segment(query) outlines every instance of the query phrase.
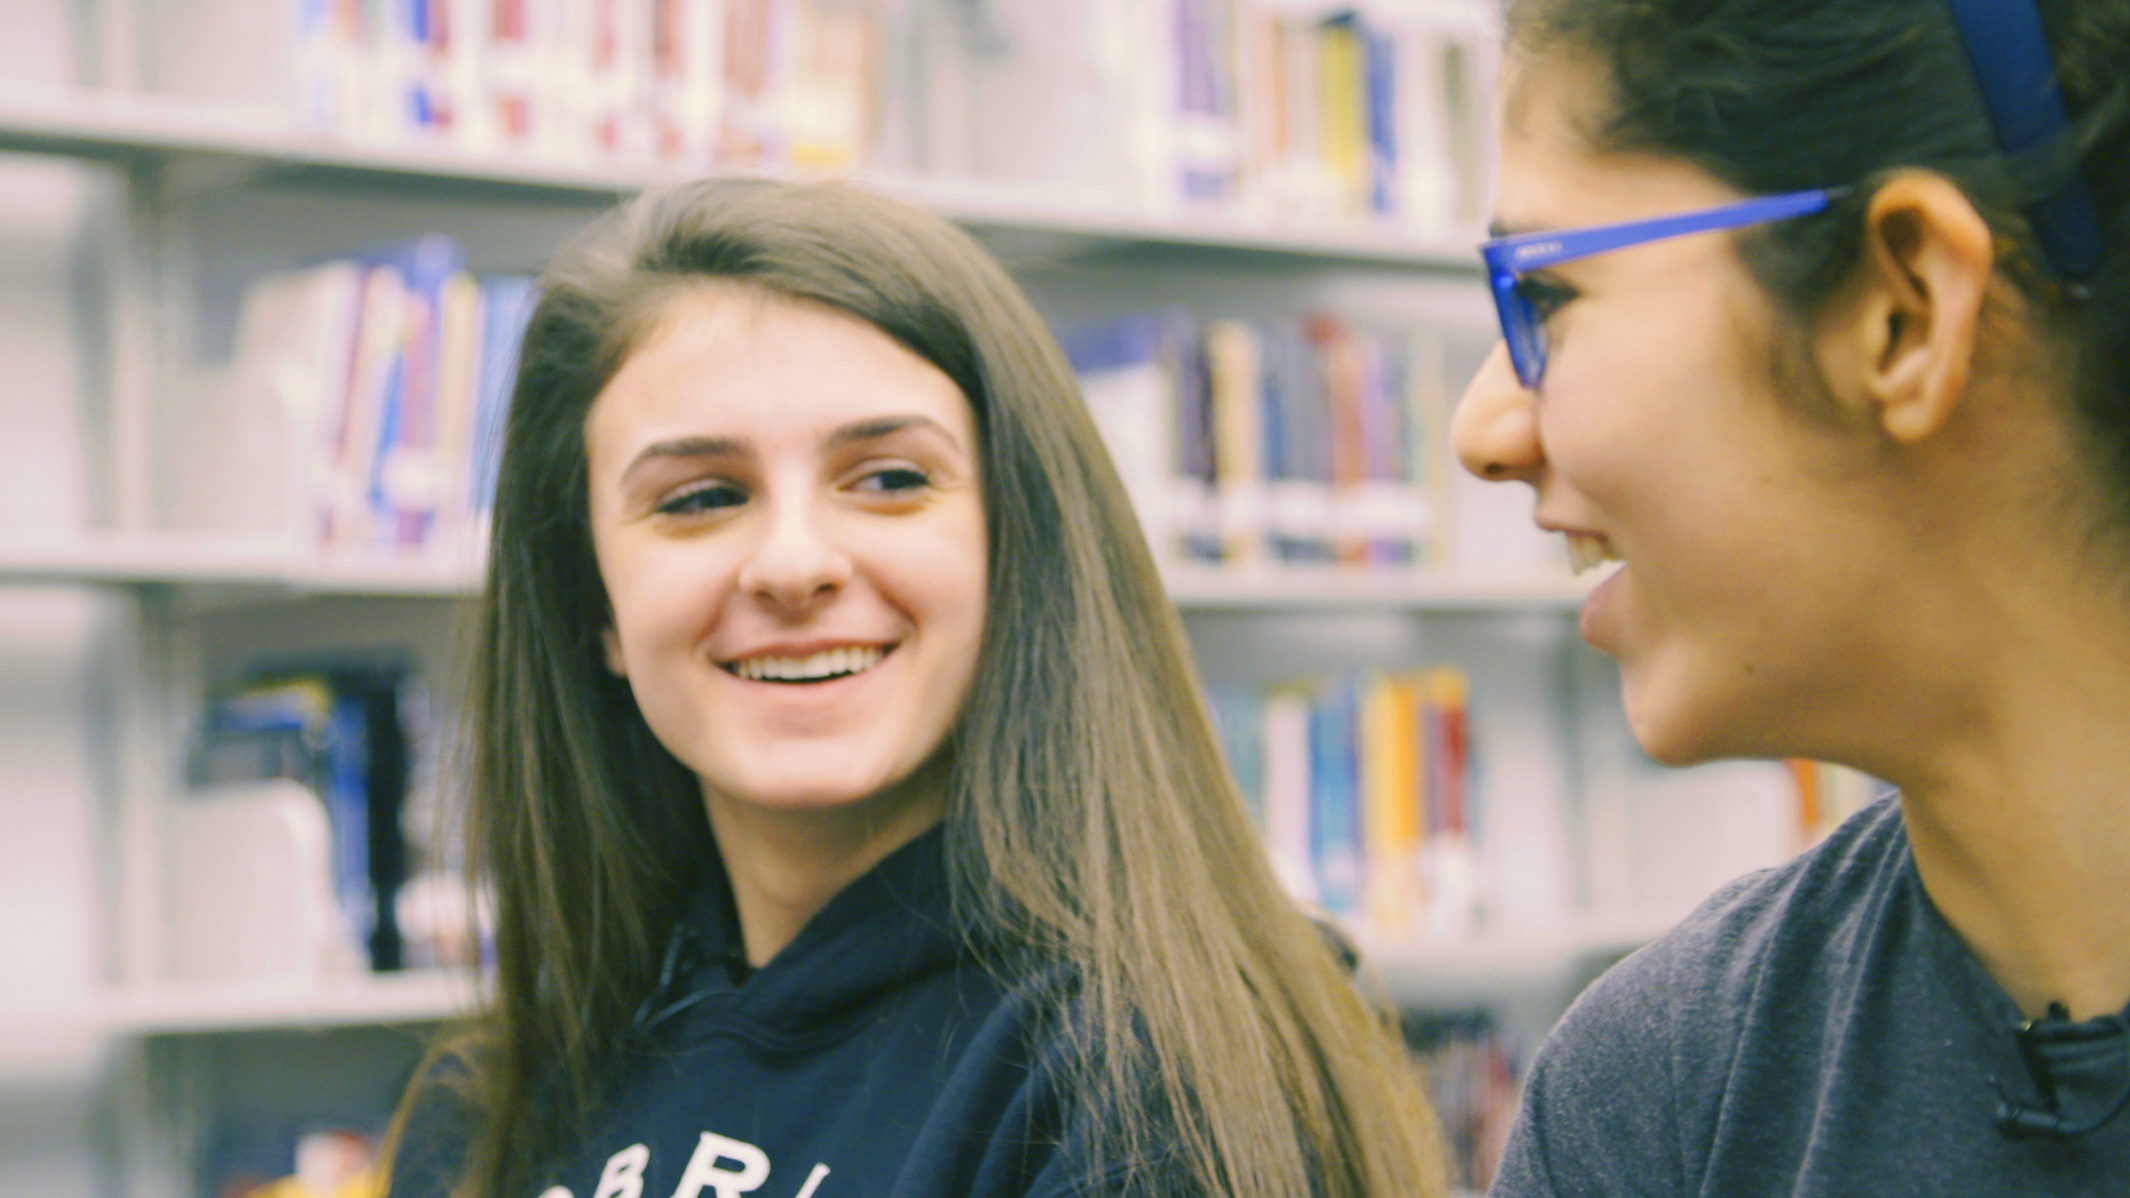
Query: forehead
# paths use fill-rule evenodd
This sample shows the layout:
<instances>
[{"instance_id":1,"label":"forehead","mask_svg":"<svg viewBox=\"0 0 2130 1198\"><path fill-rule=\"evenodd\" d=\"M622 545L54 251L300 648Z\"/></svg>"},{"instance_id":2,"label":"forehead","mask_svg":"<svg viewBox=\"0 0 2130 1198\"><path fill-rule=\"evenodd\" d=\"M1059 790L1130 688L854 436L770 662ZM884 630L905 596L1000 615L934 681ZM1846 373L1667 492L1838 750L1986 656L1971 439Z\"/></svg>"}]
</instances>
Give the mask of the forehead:
<instances>
[{"instance_id":1,"label":"forehead","mask_svg":"<svg viewBox=\"0 0 2130 1198\"><path fill-rule=\"evenodd\" d=\"M808 434L859 419L892 413L924 415L957 432L971 424L972 414L958 387L941 371L865 320L834 308L749 287L713 285L680 291L667 300L586 414L586 431L596 454L599 442L709 431L727 435L767 436L782 431Z\"/></svg>"},{"instance_id":2,"label":"forehead","mask_svg":"<svg viewBox=\"0 0 2130 1198\"><path fill-rule=\"evenodd\" d=\"M1498 232L1510 233L1579 227L1653 217L1739 199L1742 194L1685 159L1654 153L1599 150L1595 135L1610 104L1609 85L1602 67L1585 55L1557 52L1538 55L1514 54L1505 62L1496 104L1500 139L1494 217Z\"/></svg>"}]
</instances>

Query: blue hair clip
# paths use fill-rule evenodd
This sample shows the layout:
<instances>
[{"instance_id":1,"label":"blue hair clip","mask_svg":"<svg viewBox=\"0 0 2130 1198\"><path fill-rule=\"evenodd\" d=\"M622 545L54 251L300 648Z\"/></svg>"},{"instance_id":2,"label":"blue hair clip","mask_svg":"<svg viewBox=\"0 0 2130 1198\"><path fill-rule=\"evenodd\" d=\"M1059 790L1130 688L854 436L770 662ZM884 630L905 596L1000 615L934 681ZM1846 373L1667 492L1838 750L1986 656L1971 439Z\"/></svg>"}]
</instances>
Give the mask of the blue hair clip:
<instances>
[{"instance_id":1,"label":"blue hair clip","mask_svg":"<svg viewBox=\"0 0 2130 1198\"><path fill-rule=\"evenodd\" d=\"M2038 9L2032 0L1946 0L2003 152L2015 157L2042 146L2063 133L2069 124ZM2077 283L2092 279L2099 269L2104 250L2099 212L2081 171L2074 169L2068 182L2056 192L2033 203L2026 210L2050 266L2060 277Z\"/></svg>"}]
</instances>

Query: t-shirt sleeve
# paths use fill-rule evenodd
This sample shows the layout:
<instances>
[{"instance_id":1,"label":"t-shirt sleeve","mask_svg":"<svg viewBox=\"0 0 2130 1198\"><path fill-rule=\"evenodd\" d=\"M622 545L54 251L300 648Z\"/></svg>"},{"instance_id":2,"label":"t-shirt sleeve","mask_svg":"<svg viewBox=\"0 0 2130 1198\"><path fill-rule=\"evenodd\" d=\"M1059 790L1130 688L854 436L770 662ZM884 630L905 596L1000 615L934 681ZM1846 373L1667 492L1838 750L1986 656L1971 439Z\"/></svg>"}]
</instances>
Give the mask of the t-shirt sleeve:
<instances>
[{"instance_id":1,"label":"t-shirt sleeve","mask_svg":"<svg viewBox=\"0 0 2130 1198\"><path fill-rule=\"evenodd\" d=\"M1521 1105L1510 1132L1501 1166L1489 1191L1491 1198L1582 1198L1600 1195L1662 1196L1686 1193L1681 1159L1676 1060L1672 1040L1671 979L1661 943L1637 952L1602 976L1577 1000L1541 1046L1527 1077Z\"/></svg>"}]
</instances>

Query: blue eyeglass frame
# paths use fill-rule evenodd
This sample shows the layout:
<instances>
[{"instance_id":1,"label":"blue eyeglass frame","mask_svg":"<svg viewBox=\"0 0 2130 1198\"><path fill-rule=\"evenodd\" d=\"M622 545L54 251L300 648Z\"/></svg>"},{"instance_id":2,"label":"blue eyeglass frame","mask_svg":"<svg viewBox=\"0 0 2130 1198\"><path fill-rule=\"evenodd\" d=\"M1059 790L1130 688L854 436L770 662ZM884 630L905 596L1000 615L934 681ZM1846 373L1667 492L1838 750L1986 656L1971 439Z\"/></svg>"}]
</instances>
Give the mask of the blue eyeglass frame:
<instances>
[{"instance_id":1,"label":"blue eyeglass frame","mask_svg":"<svg viewBox=\"0 0 2130 1198\"><path fill-rule=\"evenodd\" d=\"M1535 389L1544 375L1547 349L1543 320L1532 308L1517 286L1524 273L1620 249L1686 235L1737 228L1804 216L1823 211L1849 191L1845 186L1759 197L1665 217L1577 229L1536 232L1492 239L1479 246L1504 337L1518 378L1526 389Z\"/></svg>"}]
</instances>

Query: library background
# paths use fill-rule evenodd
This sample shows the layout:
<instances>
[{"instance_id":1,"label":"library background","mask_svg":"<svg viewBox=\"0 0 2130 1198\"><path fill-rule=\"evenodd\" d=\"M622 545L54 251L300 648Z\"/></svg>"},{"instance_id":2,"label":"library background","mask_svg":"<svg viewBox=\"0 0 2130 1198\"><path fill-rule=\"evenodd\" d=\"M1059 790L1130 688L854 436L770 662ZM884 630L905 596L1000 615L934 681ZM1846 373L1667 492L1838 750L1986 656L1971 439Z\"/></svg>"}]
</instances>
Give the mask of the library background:
<instances>
[{"instance_id":1,"label":"library background","mask_svg":"<svg viewBox=\"0 0 2130 1198\"><path fill-rule=\"evenodd\" d=\"M1465 1187L1485 1186L1529 1051L1582 984L1733 875L1791 855L1861 799L1866 781L1795 762L1658 770L1627 739L1609 668L1573 635L1580 590L1520 491L1463 480L1445 445L1448 408L1495 335L1472 248L1484 223L1495 30L1488 0L10 0L0 11L0 954L0 1193L234 1198L268 1182L321 1198L367 1155L426 1033L475 998L480 954L439 812L453 803L453 733L495 438L531 277L558 243L608 203L646 185L714 172L852 176L959 221L1007 262L1065 343L1162 561L1238 776L1283 879L1346 922L1399 1008L1460 1158Z\"/></svg>"}]
</instances>

